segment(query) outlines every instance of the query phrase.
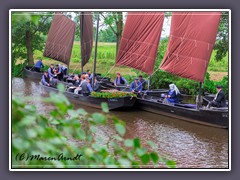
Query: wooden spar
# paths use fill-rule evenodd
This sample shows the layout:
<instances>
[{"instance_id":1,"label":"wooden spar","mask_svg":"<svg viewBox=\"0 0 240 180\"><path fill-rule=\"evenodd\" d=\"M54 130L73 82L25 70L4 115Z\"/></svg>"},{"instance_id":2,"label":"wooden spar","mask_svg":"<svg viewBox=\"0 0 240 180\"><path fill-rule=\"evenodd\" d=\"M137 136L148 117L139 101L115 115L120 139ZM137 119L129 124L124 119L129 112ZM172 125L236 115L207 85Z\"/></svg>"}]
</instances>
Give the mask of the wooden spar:
<instances>
[{"instance_id":1,"label":"wooden spar","mask_svg":"<svg viewBox=\"0 0 240 180\"><path fill-rule=\"evenodd\" d=\"M150 90L151 84L152 75L149 76L148 86L148 90Z\"/></svg>"},{"instance_id":2,"label":"wooden spar","mask_svg":"<svg viewBox=\"0 0 240 180\"><path fill-rule=\"evenodd\" d=\"M97 54L97 50L98 36L99 22L99 13L97 17L97 23L96 34L95 47L94 58L93 71L92 84L93 90L94 88L94 82L96 70L96 64Z\"/></svg>"},{"instance_id":3,"label":"wooden spar","mask_svg":"<svg viewBox=\"0 0 240 180\"><path fill-rule=\"evenodd\" d=\"M84 40L80 39L81 48L80 55L82 61L81 62L81 72L83 72L83 63L84 57L82 53L83 41ZM83 39L83 31L84 27L83 29L84 23L84 13L83 12L79 13L82 14L82 20L81 18L82 22L79 23L82 23L82 28L79 28L80 33L82 33L81 39L82 37Z\"/></svg>"},{"instance_id":4,"label":"wooden spar","mask_svg":"<svg viewBox=\"0 0 240 180\"><path fill-rule=\"evenodd\" d=\"M198 109L202 106L201 101L202 103L201 99L202 91L202 82L200 82L199 85L199 93L197 97L196 104L197 109Z\"/></svg>"}]
</instances>

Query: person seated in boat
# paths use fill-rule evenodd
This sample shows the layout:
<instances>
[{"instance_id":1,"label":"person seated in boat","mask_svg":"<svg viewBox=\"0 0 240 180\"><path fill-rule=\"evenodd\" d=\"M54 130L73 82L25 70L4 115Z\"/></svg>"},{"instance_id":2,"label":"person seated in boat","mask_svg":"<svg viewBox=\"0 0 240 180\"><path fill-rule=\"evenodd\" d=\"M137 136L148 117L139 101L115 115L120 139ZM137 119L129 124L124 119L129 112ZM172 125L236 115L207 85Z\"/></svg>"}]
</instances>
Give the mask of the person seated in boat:
<instances>
[{"instance_id":1,"label":"person seated in boat","mask_svg":"<svg viewBox=\"0 0 240 180\"><path fill-rule=\"evenodd\" d=\"M41 81L43 85L51 87L56 87L56 81L52 80L54 79L50 77L48 73L48 71L44 71L44 75L43 73Z\"/></svg>"},{"instance_id":2,"label":"person seated in boat","mask_svg":"<svg viewBox=\"0 0 240 180\"><path fill-rule=\"evenodd\" d=\"M180 92L175 84L171 83L169 86L170 89L169 90L167 95L161 96L165 98L163 102L167 104L168 103L174 104L175 103L179 103L179 98Z\"/></svg>"},{"instance_id":3,"label":"person seated in boat","mask_svg":"<svg viewBox=\"0 0 240 180\"><path fill-rule=\"evenodd\" d=\"M54 73L57 77L57 79L61 81L63 78L63 74L60 68L59 69L59 65L56 65L54 69Z\"/></svg>"},{"instance_id":4,"label":"person seated in boat","mask_svg":"<svg viewBox=\"0 0 240 180\"><path fill-rule=\"evenodd\" d=\"M67 92L74 92L74 91L78 86L79 88L79 86L81 82L79 75L74 75L73 80L72 78L72 83L69 83L67 86Z\"/></svg>"},{"instance_id":5,"label":"person seated in boat","mask_svg":"<svg viewBox=\"0 0 240 180\"><path fill-rule=\"evenodd\" d=\"M94 84L93 91L98 92L102 91L101 90L101 86L96 77L94 79Z\"/></svg>"},{"instance_id":6,"label":"person seated in boat","mask_svg":"<svg viewBox=\"0 0 240 180\"><path fill-rule=\"evenodd\" d=\"M81 76L81 80L79 85L74 91L75 94L80 94L80 93L82 89L82 87L81 87L83 82L86 81L85 76L85 74L82 74Z\"/></svg>"},{"instance_id":7,"label":"person seated in boat","mask_svg":"<svg viewBox=\"0 0 240 180\"><path fill-rule=\"evenodd\" d=\"M226 104L226 100L224 90L223 92L222 87L221 85L217 85L216 87L217 93L214 99L212 100L214 101L210 101L208 105L208 107L216 107L221 108L219 107L224 107L228 106Z\"/></svg>"},{"instance_id":8,"label":"person seated in boat","mask_svg":"<svg viewBox=\"0 0 240 180\"><path fill-rule=\"evenodd\" d=\"M145 79L143 79L142 75L139 75L139 80L142 84L142 89L143 91L147 90L146 86L147 82Z\"/></svg>"},{"instance_id":9,"label":"person seated in boat","mask_svg":"<svg viewBox=\"0 0 240 180\"><path fill-rule=\"evenodd\" d=\"M42 78L41 80L42 84L46 86L50 86L50 80L51 82L52 78L51 79L48 73L48 71L44 71L44 75L43 73Z\"/></svg>"},{"instance_id":10,"label":"person seated in boat","mask_svg":"<svg viewBox=\"0 0 240 180\"><path fill-rule=\"evenodd\" d=\"M79 93L83 94L82 91L82 86L85 81L90 92L92 92L92 88L90 82L88 78L88 74L86 77L86 74L82 74L81 76L81 80L79 85L74 91L75 94L81 94Z\"/></svg>"},{"instance_id":11,"label":"person seated in boat","mask_svg":"<svg viewBox=\"0 0 240 180\"><path fill-rule=\"evenodd\" d=\"M48 69L48 75L51 77L49 78L53 78L55 76L54 73L54 65L52 63Z\"/></svg>"},{"instance_id":12,"label":"person seated in boat","mask_svg":"<svg viewBox=\"0 0 240 180\"><path fill-rule=\"evenodd\" d=\"M136 79L131 83L130 87L130 91L135 93L139 93L139 95L142 91L142 84L139 80L138 78L134 78Z\"/></svg>"},{"instance_id":13,"label":"person seated in boat","mask_svg":"<svg viewBox=\"0 0 240 180\"><path fill-rule=\"evenodd\" d=\"M68 68L66 66L59 64L58 65L60 70L61 68L61 71L64 77L65 76L68 74Z\"/></svg>"},{"instance_id":14,"label":"person seated in boat","mask_svg":"<svg viewBox=\"0 0 240 180\"><path fill-rule=\"evenodd\" d=\"M115 80L114 81L114 86L117 87L118 90L121 90L123 87L128 85L128 84L127 80L123 77L121 76L120 72L117 72L117 76ZM119 86L121 87L118 87Z\"/></svg>"},{"instance_id":15,"label":"person seated in boat","mask_svg":"<svg viewBox=\"0 0 240 180\"><path fill-rule=\"evenodd\" d=\"M90 80L89 79L85 79L81 84L81 94L84 96L89 96L93 90L91 86Z\"/></svg>"},{"instance_id":16,"label":"person seated in boat","mask_svg":"<svg viewBox=\"0 0 240 180\"><path fill-rule=\"evenodd\" d=\"M88 80L89 80L89 75L87 74L83 74L85 75L85 79Z\"/></svg>"},{"instance_id":17,"label":"person seated in boat","mask_svg":"<svg viewBox=\"0 0 240 180\"><path fill-rule=\"evenodd\" d=\"M87 73L89 77L90 82L91 81L93 77L93 73L92 75L91 72L88 68Z\"/></svg>"},{"instance_id":18,"label":"person seated in boat","mask_svg":"<svg viewBox=\"0 0 240 180\"><path fill-rule=\"evenodd\" d=\"M41 68L44 68L44 64L42 63L42 59L39 59L36 63L34 67L34 71L39 72L41 72Z\"/></svg>"},{"instance_id":19,"label":"person seated in boat","mask_svg":"<svg viewBox=\"0 0 240 180\"><path fill-rule=\"evenodd\" d=\"M77 87L80 85L81 81L79 75L75 75L73 79L73 84L76 88Z\"/></svg>"}]
</instances>

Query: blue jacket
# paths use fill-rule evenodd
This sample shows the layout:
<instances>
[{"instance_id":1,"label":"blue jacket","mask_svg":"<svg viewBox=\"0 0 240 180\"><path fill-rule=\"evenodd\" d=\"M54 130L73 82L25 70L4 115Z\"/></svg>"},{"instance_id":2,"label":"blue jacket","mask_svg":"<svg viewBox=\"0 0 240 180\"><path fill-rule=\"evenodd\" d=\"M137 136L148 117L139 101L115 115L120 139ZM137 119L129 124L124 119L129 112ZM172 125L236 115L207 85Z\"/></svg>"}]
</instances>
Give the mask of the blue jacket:
<instances>
[{"instance_id":1,"label":"blue jacket","mask_svg":"<svg viewBox=\"0 0 240 180\"><path fill-rule=\"evenodd\" d=\"M120 85L122 84L127 85L128 84L125 78L121 76L119 77L121 78L116 78L114 82L115 84ZM122 81L122 82L121 83L121 81Z\"/></svg>"},{"instance_id":2,"label":"blue jacket","mask_svg":"<svg viewBox=\"0 0 240 180\"><path fill-rule=\"evenodd\" d=\"M142 84L139 80L137 84L134 82L131 83L130 87L130 91L132 91L133 90L138 92L138 91L142 92Z\"/></svg>"},{"instance_id":3,"label":"blue jacket","mask_svg":"<svg viewBox=\"0 0 240 180\"><path fill-rule=\"evenodd\" d=\"M45 75L42 75L42 81L43 85L45 85L49 84L50 80L49 74L46 78Z\"/></svg>"},{"instance_id":4,"label":"blue jacket","mask_svg":"<svg viewBox=\"0 0 240 180\"><path fill-rule=\"evenodd\" d=\"M178 103L179 101L178 96L177 96L175 91L173 90L169 90L168 95L170 95L170 98L167 98L168 101L172 103Z\"/></svg>"},{"instance_id":5,"label":"blue jacket","mask_svg":"<svg viewBox=\"0 0 240 180\"><path fill-rule=\"evenodd\" d=\"M44 66L42 62L43 61L38 60L40 61L37 61L36 65L35 63L35 67L39 68L43 68Z\"/></svg>"},{"instance_id":6,"label":"blue jacket","mask_svg":"<svg viewBox=\"0 0 240 180\"><path fill-rule=\"evenodd\" d=\"M51 67L49 67L48 72L48 73L51 79L52 77L53 79L54 74L53 73L53 69L52 71Z\"/></svg>"}]
</instances>

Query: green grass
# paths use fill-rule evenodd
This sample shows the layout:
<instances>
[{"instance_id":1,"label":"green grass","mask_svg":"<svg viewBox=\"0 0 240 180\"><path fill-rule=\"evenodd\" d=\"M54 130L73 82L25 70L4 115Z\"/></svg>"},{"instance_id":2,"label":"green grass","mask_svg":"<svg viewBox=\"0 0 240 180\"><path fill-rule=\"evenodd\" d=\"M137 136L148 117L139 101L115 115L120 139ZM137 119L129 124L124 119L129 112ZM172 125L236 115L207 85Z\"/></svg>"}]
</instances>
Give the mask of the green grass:
<instances>
[{"instance_id":1,"label":"green grass","mask_svg":"<svg viewBox=\"0 0 240 180\"><path fill-rule=\"evenodd\" d=\"M136 76L138 71L134 70L131 68L123 66L116 66L112 68L115 64L116 54L116 43L107 43L99 42L98 44L97 55L97 66L96 68L97 72L107 76L113 79L116 77L116 72L121 72L126 78L129 82ZM80 57L81 57L80 50L80 43L77 41L75 41L73 47L70 63L70 71L71 73L74 69L76 73L77 72L80 72L81 68ZM218 62L214 59L216 51L213 51L209 65L208 69L209 73L210 71L219 72L228 72L228 54L227 56L223 58L223 60ZM58 62L48 58L46 58L42 56L43 52L39 51L35 51L34 54L34 59L36 60L40 58L42 58L44 64L49 65L52 63L57 64ZM88 63L84 66L84 70L90 69L92 70L94 55L94 48L93 46L92 54L90 59ZM95 43L92 44L95 45ZM140 70L139 73L141 73Z\"/></svg>"},{"instance_id":2,"label":"green grass","mask_svg":"<svg viewBox=\"0 0 240 180\"><path fill-rule=\"evenodd\" d=\"M136 75L136 74L132 69L132 68L121 66L116 66L112 68L115 64L116 54L116 43L104 43L100 42L99 44L98 42L97 57L97 62L96 71L111 78L113 80L116 76L116 72L120 72L124 75L125 75L127 80L132 81ZM75 41L73 47L72 53L70 61L70 72L72 72L79 73L81 69L81 65L80 58L81 54L80 53L80 43ZM38 59L42 58L43 59L43 63L48 66L49 65L53 63L53 64L57 64L60 62L42 56L43 52L39 51L35 51L34 53L34 57L35 61ZM93 46L92 54L90 60L84 67L85 72L88 69L92 70L94 57L94 48ZM95 45L95 43L92 44Z\"/></svg>"},{"instance_id":3,"label":"green grass","mask_svg":"<svg viewBox=\"0 0 240 180\"><path fill-rule=\"evenodd\" d=\"M223 72L228 72L228 62L229 62L228 58L228 54L220 61L216 61L215 58L216 51L214 50L211 56L210 62L208 67L208 71Z\"/></svg>"}]
</instances>

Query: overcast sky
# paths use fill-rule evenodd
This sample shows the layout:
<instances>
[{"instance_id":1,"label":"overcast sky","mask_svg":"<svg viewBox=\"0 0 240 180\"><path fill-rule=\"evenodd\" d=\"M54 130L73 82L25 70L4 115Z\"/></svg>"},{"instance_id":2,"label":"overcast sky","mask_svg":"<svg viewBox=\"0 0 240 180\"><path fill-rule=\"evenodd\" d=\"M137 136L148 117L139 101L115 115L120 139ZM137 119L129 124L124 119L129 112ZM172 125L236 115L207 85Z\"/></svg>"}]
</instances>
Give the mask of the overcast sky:
<instances>
[{"instance_id":1,"label":"overcast sky","mask_svg":"<svg viewBox=\"0 0 240 180\"><path fill-rule=\"evenodd\" d=\"M169 36L170 32L171 18L171 16L167 18L164 18L164 20L163 29L161 34L161 38ZM100 20L101 18L100 23L100 29L103 29L107 27L105 26L104 28L103 24L104 25L103 19L101 17ZM126 19L127 15L127 12L123 12L123 23L125 24ZM72 17L73 16L72 18L73 20L76 14L74 13L72 13Z\"/></svg>"}]
</instances>

